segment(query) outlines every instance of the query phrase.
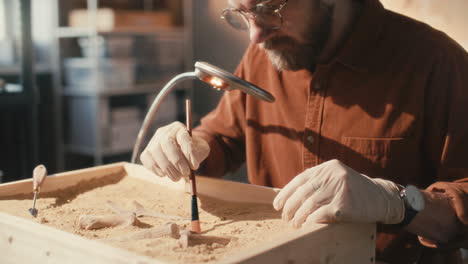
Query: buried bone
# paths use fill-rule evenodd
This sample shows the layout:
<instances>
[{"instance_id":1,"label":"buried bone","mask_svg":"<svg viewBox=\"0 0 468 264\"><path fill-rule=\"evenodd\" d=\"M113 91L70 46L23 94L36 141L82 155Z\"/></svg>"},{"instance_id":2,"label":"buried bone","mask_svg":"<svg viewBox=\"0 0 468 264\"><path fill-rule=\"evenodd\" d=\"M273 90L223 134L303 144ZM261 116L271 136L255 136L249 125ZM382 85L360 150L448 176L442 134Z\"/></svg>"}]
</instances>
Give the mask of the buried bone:
<instances>
[{"instance_id":1,"label":"buried bone","mask_svg":"<svg viewBox=\"0 0 468 264\"><path fill-rule=\"evenodd\" d=\"M124 214L112 215L101 216L89 215L81 215L79 218L79 227L86 230L106 228L110 227L123 226L129 226L134 224L137 220L135 213L122 213Z\"/></svg>"},{"instance_id":2,"label":"buried bone","mask_svg":"<svg viewBox=\"0 0 468 264\"><path fill-rule=\"evenodd\" d=\"M191 231L187 230L181 230L180 232L180 236L178 241L179 247L186 248L189 246L189 239L191 235L192 237Z\"/></svg>"},{"instance_id":3,"label":"buried bone","mask_svg":"<svg viewBox=\"0 0 468 264\"><path fill-rule=\"evenodd\" d=\"M217 244L223 247L223 246L227 246L231 241L237 241L238 239L234 237L212 236L203 235L191 232L190 230L181 230L180 232L180 236L178 240L178 243L179 247L186 249L187 247L202 244L212 245L213 244Z\"/></svg>"},{"instance_id":4,"label":"buried bone","mask_svg":"<svg viewBox=\"0 0 468 264\"><path fill-rule=\"evenodd\" d=\"M168 223L162 226L151 228L141 231L135 232L122 236L111 238L103 239L106 241L119 242L132 241L146 239L152 239L167 236L177 239L180 237L179 228L175 223Z\"/></svg>"}]
</instances>

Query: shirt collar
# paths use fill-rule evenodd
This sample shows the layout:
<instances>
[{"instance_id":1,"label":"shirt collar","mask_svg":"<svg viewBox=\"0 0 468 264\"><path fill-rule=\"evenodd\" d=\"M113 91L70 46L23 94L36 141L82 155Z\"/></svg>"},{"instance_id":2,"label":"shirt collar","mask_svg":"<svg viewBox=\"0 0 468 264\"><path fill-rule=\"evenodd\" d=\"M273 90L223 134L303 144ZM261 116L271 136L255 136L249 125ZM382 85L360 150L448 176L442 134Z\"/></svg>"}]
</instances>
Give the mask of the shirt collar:
<instances>
[{"instance_id":1,"label":"shirt collar","mask_svg":"<svg viewBox=\"0 0 468 264\"><path fill-rule=\"evenodd\" d=\"M337 61L353 69L361 71L367 71L370 66L370 61L373 57L372 53L375 51L376 43L381 32L385 15L383 5L377 0L363 0L363 5L360 16L355 23L351 32L338 54L336 58Z\"/></svg>"}]
</instances>

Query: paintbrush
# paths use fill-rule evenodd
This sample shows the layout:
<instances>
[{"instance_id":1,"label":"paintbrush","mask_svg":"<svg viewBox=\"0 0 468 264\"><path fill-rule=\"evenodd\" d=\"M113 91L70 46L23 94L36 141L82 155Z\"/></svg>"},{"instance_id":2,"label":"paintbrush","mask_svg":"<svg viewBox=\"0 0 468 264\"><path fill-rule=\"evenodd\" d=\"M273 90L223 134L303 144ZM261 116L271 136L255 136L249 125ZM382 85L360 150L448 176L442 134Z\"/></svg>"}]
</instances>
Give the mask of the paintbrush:
<instances>
[{"instance_id":1,"label":"paintbrush","mask_svg":"<svg viewBox=\"0 0 468 264\"><path fill-rule=\"evenodd\" d=\"M191 168L189 179L191 184L191 195L192 193L191 202L191 231L195 233L201 233L201 229L199 220L198 203L197 198L196 181L194 172ZM191 105L191 101L190 99L186 99L186 124L189 135L192 136L192 124Z\"/></svg>"}]
</instances>

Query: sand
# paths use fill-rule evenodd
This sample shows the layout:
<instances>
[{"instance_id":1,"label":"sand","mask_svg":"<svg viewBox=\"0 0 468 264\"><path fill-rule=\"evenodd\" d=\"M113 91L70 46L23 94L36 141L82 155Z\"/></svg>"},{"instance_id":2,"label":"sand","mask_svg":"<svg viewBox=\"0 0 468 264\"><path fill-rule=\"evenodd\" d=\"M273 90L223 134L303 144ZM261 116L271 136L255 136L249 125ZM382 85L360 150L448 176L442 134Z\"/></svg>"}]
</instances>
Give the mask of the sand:
<instances>
[{"instance_id":1,"label":"sand","mask_svg":"<svg viewBox=\"0 0 468 264\"><path fill-rule=\"evenodd\" d=\"M188 248L180 248L178 240L168 236L160 238L121 242L105 241L108 239L153 227L161 226L169 222L175 223L182 229L189 229L190 223L190 194L174 190L138 179L121 175L112 175L108 177L79 183L76 187L49 193L40 193L36 206L38 213L37 218L33 218L28 211L32 203L32 194L0 198L0 211L13 215L25 218L94 240L100 240L104 243L171 263L198 263L215 262L227 256L270 240L294 229L281 220L280 213L275 211L271 205L236 203L228 202L206 197L199 197L199 207L202 235L192 240ZM135 226L107 228L95 230L83 230L79 228L78 219L80 215L109 215L116 214L107 206L106 201L111 201L121 207L129 210L133 208L132 201L140 203L148 211L183 217L185 220L170 220L151 217L138 217L138 222Z\"/></svg>"}]
</instances>

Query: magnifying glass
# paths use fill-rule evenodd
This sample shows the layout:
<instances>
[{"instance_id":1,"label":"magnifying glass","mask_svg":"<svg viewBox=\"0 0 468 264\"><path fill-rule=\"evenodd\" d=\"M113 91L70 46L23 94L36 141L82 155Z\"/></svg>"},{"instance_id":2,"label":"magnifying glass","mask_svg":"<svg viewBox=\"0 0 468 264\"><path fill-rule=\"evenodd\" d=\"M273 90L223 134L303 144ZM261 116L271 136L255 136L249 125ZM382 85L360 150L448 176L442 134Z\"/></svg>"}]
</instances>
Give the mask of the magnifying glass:
<instances>
[{"instance_id":1,"label":"magnifying glass","mask_svg":"<svg viewBox=\"0 0 468 264\"><path fill-rule=\"evenodd\" d=\"M256 98L271 103L276 100L270 93L255 85L249 82L239 78L232 74L208 63L204 62L195 62L195 71L179 74L168 82L158 94L145 117L142 126L139 131L132 155L131 162L136 164L136 160L141 150L141 145L147 133L149 126L164 99L176 84L182 81L189 80L198 79L208 84L218 90L224 90L228 91L233 90L239 90Z\"/></svg>"},{"instance_id":2,"label":"magnifying glass","mask_svg":"<svg viewBox=\"0 0 468 264\"><path fill-rule=\"evenodd\" d=\"M249 82L239 78L228 72L209 64L205 62L195 62L195 68L196 68L195 72L198 78L202 81L211 85L216 89L223 90L234 90L236 89L246 93L264 101L269 102L274 102L275 98L271 94L257 86Z\"/></svg>"}]
</instances>

